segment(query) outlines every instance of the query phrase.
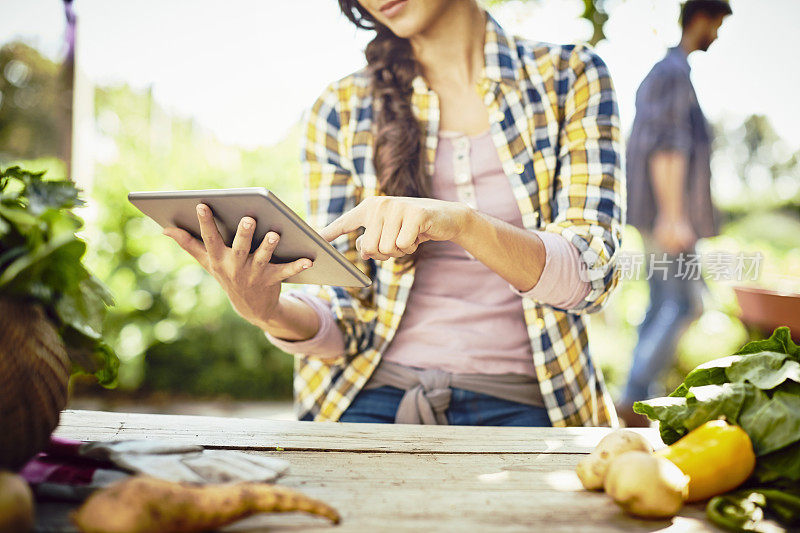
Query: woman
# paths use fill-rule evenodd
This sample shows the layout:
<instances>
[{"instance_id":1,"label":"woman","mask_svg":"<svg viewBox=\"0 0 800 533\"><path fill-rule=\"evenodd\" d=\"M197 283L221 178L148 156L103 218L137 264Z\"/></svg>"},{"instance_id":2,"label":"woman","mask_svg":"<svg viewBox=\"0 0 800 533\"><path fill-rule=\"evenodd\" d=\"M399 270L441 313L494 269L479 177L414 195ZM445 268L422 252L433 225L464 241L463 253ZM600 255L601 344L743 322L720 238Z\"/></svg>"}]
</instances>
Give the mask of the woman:
<instances>
[{"instance_id":1,"label":"woman","mask_svg":"<svg viewBox=\"0 0 800 533\"><path fill-rule=\"evenodd\" d=\"M344 14L359 27L377 29L366 50L367 67L330 85L314 104L307 124L303 158L309 222L374 280L366 290L322 286L280 294L280 282L311 264L306 258L286 265L268 264L278 236L271 233L250 256L253 219L243 218L231 248L224 246L204 205L197 206L205 246L174 227L165 231L220 280L238 313L261 328L275 345L296 355L294 387L300 420L533 426L616 425L616 415L602 379L589 354L584 314L598 310L618 281L616 260L624 214L624 183L620 171L619 119L612 85L605 64L586 47L537 44L508 35L473 0L339 0Z\"/></svg>"}]
</instances>

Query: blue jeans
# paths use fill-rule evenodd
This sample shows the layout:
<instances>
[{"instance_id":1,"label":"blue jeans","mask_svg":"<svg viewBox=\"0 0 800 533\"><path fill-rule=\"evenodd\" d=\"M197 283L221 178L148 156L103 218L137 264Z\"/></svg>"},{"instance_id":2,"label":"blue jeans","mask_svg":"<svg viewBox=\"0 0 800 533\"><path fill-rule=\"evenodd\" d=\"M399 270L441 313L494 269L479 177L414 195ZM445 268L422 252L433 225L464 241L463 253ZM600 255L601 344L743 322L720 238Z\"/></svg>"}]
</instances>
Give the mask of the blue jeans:
<instances>
[{"instance_id":1,"label":"blue jeans","mask_svg":"<svg viewBox=\"0 0 800 533\"><path fill-rule=\"evenodd\" d=\"M685 328L702 313L702 302L701 293L704 287L702 279L684 279L680 276L679 265L675 256L669 257L670 261L665 276L657 269L648 281L650 292L650 303L643 321L638 327L638 341L633 354L633 360L627 383L619 405L628 406L637 401L659 396L665 393L658 380L659 375L673 360L677 343ZM655 253L656 261L661 261L662 255L650 248L645 256L649 259L651 253Z\"/></svg>"},{"instance_id":2,"label":"blue jeans","mask_svg":"<svg viewBox=\"0 0 800 533\"><path fill-rule=\"evenodd\" d=\"M518 403L458 388L452 388L451 404L445 412L449 425L519 426L528 427L552 426L545 408ZM339 421L344 422L393 423L398 407L405 392L401 389L389 386L383 386L373 389L361 389L351 404L340 417ZM307 415L300 420L312 420L313 416Z\"/></svg>"}]
</instances>

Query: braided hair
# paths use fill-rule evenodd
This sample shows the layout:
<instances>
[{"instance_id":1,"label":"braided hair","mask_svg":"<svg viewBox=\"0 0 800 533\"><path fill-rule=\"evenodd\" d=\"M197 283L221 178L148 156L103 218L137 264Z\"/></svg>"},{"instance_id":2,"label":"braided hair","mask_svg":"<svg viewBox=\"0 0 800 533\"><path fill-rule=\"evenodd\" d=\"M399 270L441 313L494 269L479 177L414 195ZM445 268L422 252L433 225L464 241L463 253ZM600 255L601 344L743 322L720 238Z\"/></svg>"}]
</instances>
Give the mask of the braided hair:
<instances>
[{"instance_id":1,"label":"braided hair","mask_svg":"<svg viewBox=\"0 0 800 533\"><path fill-rule=\"evenodd\" d=\"M431 197L431 186L426 171L422 128L413 113L411 103L412 81L420 71L408 39L397 37L388 27L377 22L356 0L339 0L340 7L345 16L359 28L375 30L376 34L365 50L373 100L374 148L373 161L381 192L389 196ZM397 262L401 264L415 261L416 253L399 258Z\"/></svg>"}]
</instances>

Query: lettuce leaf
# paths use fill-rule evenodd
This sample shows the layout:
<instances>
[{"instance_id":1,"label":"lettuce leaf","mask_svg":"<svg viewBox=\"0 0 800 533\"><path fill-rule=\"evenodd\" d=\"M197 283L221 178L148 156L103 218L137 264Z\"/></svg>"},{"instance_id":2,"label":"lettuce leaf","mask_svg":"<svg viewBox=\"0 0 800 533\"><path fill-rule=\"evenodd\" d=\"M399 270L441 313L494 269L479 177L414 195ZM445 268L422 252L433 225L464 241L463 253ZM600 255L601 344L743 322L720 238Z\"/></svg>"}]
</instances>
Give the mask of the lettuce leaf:
<instances>
[{"instance_id":1,"label":"lettuce leaf","mask_svg":"<svg viewBox=\"0 0 800 533\"><path fill-rule=\"evenodd\" d=\"M767 483L780 482L788 479L793 482L800 481L800 441L795 443L780 450L758 457L754 474L754 479L761 483Z\"/></svg>"},{"instance_id":2,"label":"lettuce leaf","mask_svg":"<svg viewBox=\"0 0 800 533\"><path fill-rule=\"evenodd\" d=\"M645 415L654 420L660 421L660 431L662 439L668 445L674 443L690 431L710 420L724 418L730 421L736 421L743 406L748 398L748 385L739 383L724 383L720 385L707 385L696 387L691 387L684 398L676 397L659 398L634 403L634 411Z\"/></svg>"},{"instance_id":3,"label":"lettuce leaf","mask_svg":"<svg viewBox=\"0 0 800 533\"><path fill-rule=\"evenodd\" d=\"M686 398L664 397L643 401L635 402L633 408L635 412L646 416L652 420L660 421L659 429L662 440L665 444L670 445L678 440L688 432L683 424L683 420L687 418L690 411Z\"/></svg>"},{"instance_id":4,"label":"lettuce leaf","mask_svg":"<svg viewBox=\"0 0 800 533\"><path fill-rule=\"evenodd\" d=\"M785 326L776 329L768 339L749 342L733 355L740 355L749 354L767 351L782 353L789 355L794 359L800 361L800 346L795 345L791 338L790 329Z\"/></svg>"},{"instance_id":5,"label":"lettuce leaf","mask_svg":"<svg viewBox=\"0 0 800 533\"><path fill-rule=\"evenodd\" d=\"M668 396L677 397L685 397L689 394L689 389L693 387L709 385L720 385L729 381L725 371L734 363L737 362L742 358L739 356L729 356L707 362L697 367L689 373L682 384Z\"/></svg>"},{"instance_id":6,"label":"lettuce leaf","mask_svg":"<svg viewBox=\"0 0 800 533\"><path fill-rule=\"evenodd\" d=\"M757 456L762 456L778 450L800 440L800 395L788 387L782 387L774 391L771 397L763 391L751 386L751 391L747 404L738 420L738 424L747 432L750 437Z\"/></svg>"},{"instance_id":7,"label":"lettuce leaf","mask_svg":"<svg viewBox=\"0 0 800 533\"><path fill-rule=\"evenodd\" d=\"M748 382L763 390L769 390L774 389L788 380L800 384L800 362L790 358L787 354L766 351L751 354L741 359L726 369L726 376L730 382Z\"/></svg>"}]
</instances>

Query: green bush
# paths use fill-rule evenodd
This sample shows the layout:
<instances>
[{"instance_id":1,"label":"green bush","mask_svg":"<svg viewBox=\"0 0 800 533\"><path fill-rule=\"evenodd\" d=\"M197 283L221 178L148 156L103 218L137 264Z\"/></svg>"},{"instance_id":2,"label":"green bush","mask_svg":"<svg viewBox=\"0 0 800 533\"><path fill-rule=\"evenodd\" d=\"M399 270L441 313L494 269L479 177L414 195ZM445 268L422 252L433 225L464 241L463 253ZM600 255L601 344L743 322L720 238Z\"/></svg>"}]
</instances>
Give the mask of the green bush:
<instances>
[{"instance_id":1,"label":"green bush","mask_svg":"<svg viewBox=\"0 0 800 533\"><path fill-rule=\"evenodd\" d=\"M267 186L297 211L303 211L297 143L298 131L290 131L286 140L273 147L250 151L222 144L190 120L176 118L163 112L147 93L137 93L125 86L96 91L96 113L104 152L91 185L86 239L89 244L87 262L116 296L117 304L106 320L108 339L120 355L120 387L129 390L185 392L201 396L223 394L243 398L291 398L292 357L271 346L261 331L237 315L217 282L172 240L162 235L160 228L127 201L127 192L138 190L195 189L228 187Z\"/></svg>"}]
</instances>

